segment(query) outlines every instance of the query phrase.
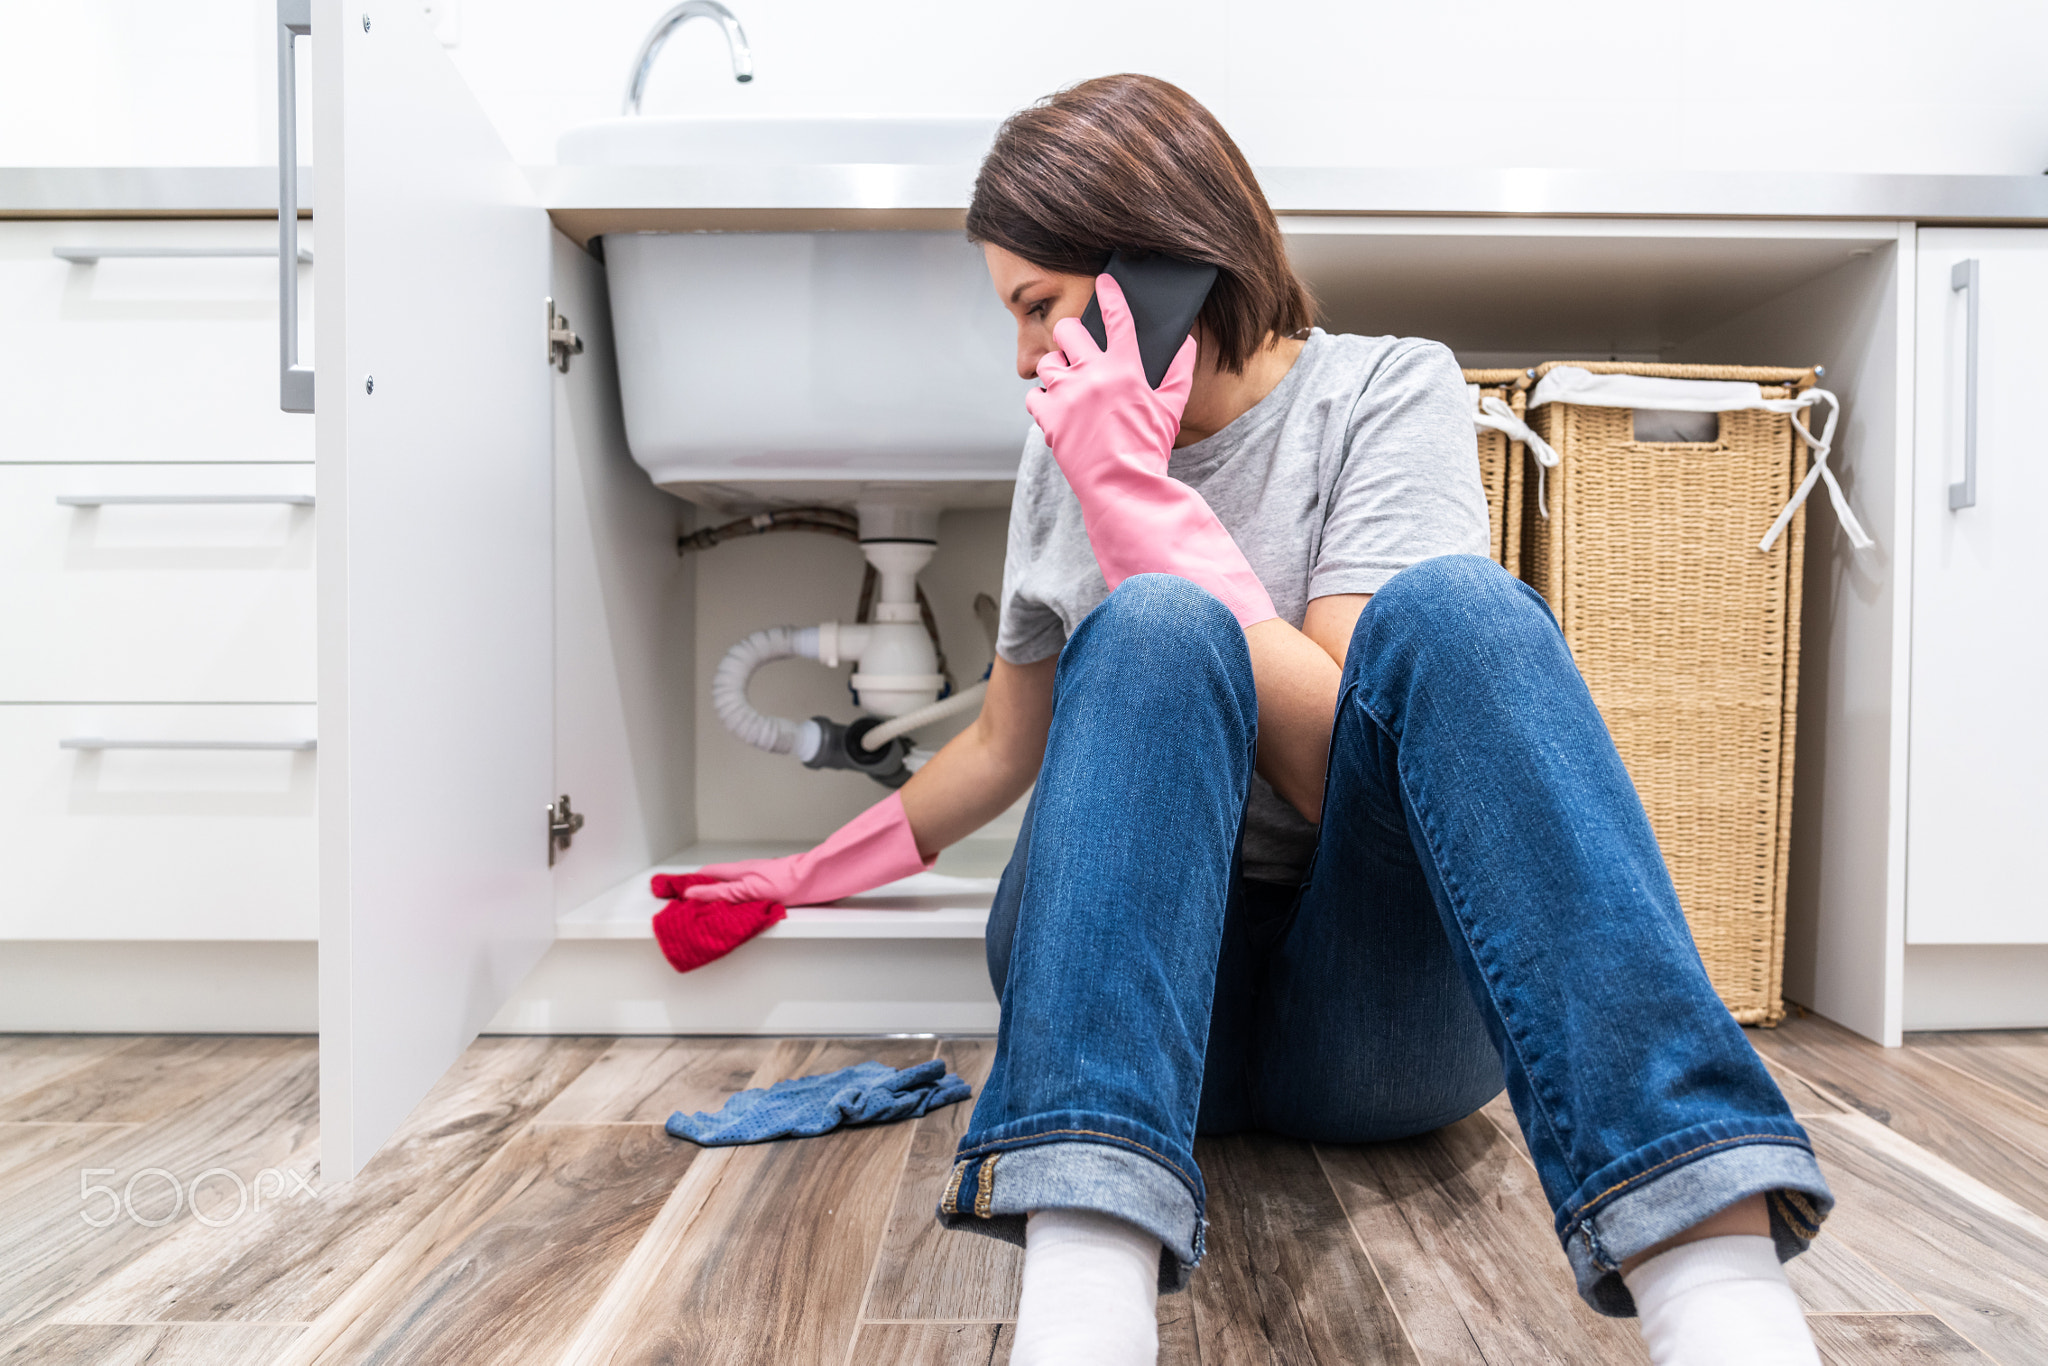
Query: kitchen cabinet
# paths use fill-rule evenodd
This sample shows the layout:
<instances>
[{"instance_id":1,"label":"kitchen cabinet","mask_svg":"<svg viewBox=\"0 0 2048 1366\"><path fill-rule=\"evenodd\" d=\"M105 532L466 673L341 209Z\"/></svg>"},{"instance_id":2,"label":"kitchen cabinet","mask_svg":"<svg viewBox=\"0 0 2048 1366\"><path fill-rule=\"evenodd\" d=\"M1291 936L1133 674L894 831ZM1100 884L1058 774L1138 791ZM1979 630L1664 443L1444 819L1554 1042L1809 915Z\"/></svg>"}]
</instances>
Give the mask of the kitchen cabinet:
<instances>
[{"instance_id":1,"label":"kitchen cabinet","mask_svg":"<svg viewBox=\"0 0 2048 1366\"><path fill-rule=\"evenodd\" d=\"M552 798L552 434L546 326L549 226L532 190L414 7L392 6L368 16L330 2L313 5L313 160L322 236L316 263L315 432L319 519L321 1169L336 1180L351 1178L496 1010L554 937L546 810Z\"/></svg>"},{"instance_id":2,"label":"kitchen cabinet","mask_svg":"<svg viewBox=\"0 0 2048 1366\"><path fill-rule=\"evenodd\" d=\"M315 502L312 431L272 402L278 287L275 222L206 218L134 220L71 217L0 222L0 297L8 322L0 343L0 597L0 835L0 940L6 941L8 1027L27 1027L148 976L166 944L195 966L216 946L264 945L309 956L317 933ZM165 992L179 1002L161 1028L237 1017L196 1007L202 991ZM90 985L19 981L48 962L90 963ZM64 1015L59 1027L136 1027L135 1014ZM268 1022L290 1013L289 989L270 993ZM298 995L310 1015L311 974Z\"/></svg>"},{"instance_id":3,"label":"kitchen cabinet","mask_svg":"<svg viewBox=\"0 0 2048 1366\"><path fill-rule=\"evenodd\" d=\"M807 794L781 807L791 823L827 784L770 755L736 755L707 772L708 734L592 764L588 747L619 744L585 721L550 752L551 687L695 704L674 654L645 648L651 615L638 615L631 638L552 655L548 609L549 411L558 448L573 443L580 470L632 471L610 399L572 374L564 387L546 361L543 300L559 289L580 326L595 325L589 280L564 281L548 267L549 204L582 241L592 230L748 226L732 204L708 217L568 201L616 176L521 178L417 17L395 12L366 28L334 3L314 5L314 163L322 242L315 269L321 621L323 1169L352 1174L477 1029L587 1025L608 981L636 998L611 1028L705 1027L719 1020L705 998L743 998L752 1027L829 1026L801 993L816 947L787 939L792 973L767 970L785 941L764 936L739 963L660 983L589 968L623 946L651 964L652 944L614 939L611 922L551 904L541 812L571 768L644 791L688 765L695 810L672 804L664 819L688 838L764 789ZM1474 365L1591 354L1826 366L1852 417L1835 458L1890 556L1902 554L1894 503L1914 240L1911 223L1862 215L1791 221L1586 217L1464 219L1380 214L1363 194L1346 211L1282 212L1290 247L1336 328L1438 336ZM1800 772L1831 795L1827 829L1807 832L1800 982L1812 1004L1873 1034L1896 1028L1898 888L1887 863L1897 774L1890 745L1905 702L1889 670L1903 603L1884 567L1855 561L1818 508L1809 557L1854 585L1844 601L1809 612L1809 671L1820 691L1877 673L1874 756L1816 724ZM606 496L573 527L557 518L557 585L603 615L676 571L667 557L603 558L615 531L652 545L643 502ZM829 951L852 981L887 959L934 963L933 1020L986 1009L977 945L963 936L941 944L842 940ZM590 840L556 872L612 898L632 892L648 850ZM929 216L863 219L879 180L858 177L840 207L774 206L778 229L934 226ZM713 194L717 176L655 177L637 193ZM759 625L779 620L773 572L749 586ZM888 1017L851 998L834 1018L854 1030ZM926 174L907 192L960 205L965 181L933 192ZM726 643L697 638L694 674ZM811 833L794 829L748 831L759 841ZM557 621L588 620L558 603Z\"/></svg>"},{"instance_id":4,"label":"kitchen cabinet","mask_svg":"<svg viewBox=\"0 0 2048 1366\"><path fill-rule=\"evenodd\" d=\"M2039 398L2048 369L2048 342L2040 323L2048 313L2048 229L1923 229L1919 232L1915 382L1916 434L1912 497L1912 714L1906 856L1908 945L2048 945L2048 889L2037 857L2048 800L2048 714L2040 704L2048 667L2048 583L2037 538L2048 503L2048 463L2040 459Z\"/></svg>"},{"instance_id":5,"label":"kitchen cabinet","mask_svg":"<svg viewBox=\"0 0 2048 1366\"><path fill-rule=\"evenodd\" d=\"M323 1170L339 1181L359 1168L480 1029L968 1029L993 1019L969 913L782 926L701 974L670 975L643 934L642 876L682 850L799 845L875 794L862 780L731 747L706 727L702 682L736 629L838 614L831 543L742 542L701 563L675 558L673 534L695 514L653 487L625 450L595 236L611 231L927 229L957 227L973 168L800 167L770 183L753 169L517 168L418 15L315 2L313 58L315 416L279 414L274 324L235 358L245 415L223 460L314 455L318 512L265 509L221 548L283 557L243 583L305 572L294 548L310 533L317 563L315 689L299 695L302 646L277 654L266 740L316 723ZM1978 218L2048 223L2048 195L2035 183L1791 175L1605 178L1589 173L1390 173L1285 168L1265 180L1295 259L1334 329L1436 336L1477 367L1576 357L1823 366L1846 411L1831 459L1876 547L1853 553L1823 498L1810 502L1787 982L1789 996L1876 1039L1897 1042L1926 954L1981 950L2013 957L2042 939L2023 865L2027 814L2039 809L2040 735L2024 680L2039 676L2039 607L2016 528L2038 478L2016 454L2026 360L2025 301L2044 292L2031 234L1938 226ZM19 666L82 694L36 726L9 712L37 793L81 790L56 743L74 730L195 737L198 704L219 723L244 722L203 662L235 647L224 635L184 661L168 646L160 698L121 692L92 658ZM300 821L311 752L103 752L99 779L216 795L254 822L260 800ZM8 459L29 432L80 481L156 444L122 389L103 414L69 372L98 364L87 348L46 379L87 415L80 440L18 393ZM1951 513L1954 318L1953 259L1980 261L1979 505ZM928 580L948 642L1001 550L999 513L950 522ZM49 522L65 483L44 466L9 506L58 559L10 572L63 576L81 522ZM546 807L565 791L592 821L551 867ZM553 367L546 341L550 297L586 342L566 373ZM68 264L42 288L61 323L87 268ZM949 871L982 879L1001 866L1000 837ZM175 413L177 387L139 361L159 415ZM128 935L131 923L80 900L79 922ZM230 537L226 507L177 525ZM43 255L78 224L32 223ZM811 697L798 686L764 674L768 697ZM223 915L216 928L256 935L256 923ZM193 713L120 710L186 700ZM257 589L233 614L273 610ZM234 488L287 487L250 471Z\"/></svg>"}]
</instances>

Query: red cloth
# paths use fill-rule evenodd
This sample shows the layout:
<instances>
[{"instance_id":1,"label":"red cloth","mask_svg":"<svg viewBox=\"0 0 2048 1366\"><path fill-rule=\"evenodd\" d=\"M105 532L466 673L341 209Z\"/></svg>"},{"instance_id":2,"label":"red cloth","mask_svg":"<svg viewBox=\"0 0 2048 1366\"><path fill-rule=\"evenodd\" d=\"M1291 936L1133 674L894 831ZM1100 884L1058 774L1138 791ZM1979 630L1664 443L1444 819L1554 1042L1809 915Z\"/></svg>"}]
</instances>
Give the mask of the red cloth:
<instances>
[{"instance_id":1,"label":"red cloth","mask_svg":"<svg viewBox=\"0 0 2048 1366\"><path fill-rule=\"evenodd\" d=\"M698 874L678 875L656 874L650 886L655 896L669 899L667 905L652 917L653 932L665 957L678 972L687 972L717 959L787 916L783 904L769 901L726 902L683 898L685 888L716 883L719 879Z\"/></svg>"}]
</instances>

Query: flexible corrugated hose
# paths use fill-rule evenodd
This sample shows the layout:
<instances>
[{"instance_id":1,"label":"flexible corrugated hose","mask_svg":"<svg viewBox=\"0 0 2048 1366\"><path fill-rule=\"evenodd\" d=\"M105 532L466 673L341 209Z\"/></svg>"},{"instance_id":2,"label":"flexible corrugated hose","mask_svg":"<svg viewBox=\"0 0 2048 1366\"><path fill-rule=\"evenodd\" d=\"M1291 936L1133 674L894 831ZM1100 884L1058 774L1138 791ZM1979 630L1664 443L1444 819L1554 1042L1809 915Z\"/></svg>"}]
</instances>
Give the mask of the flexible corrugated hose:
<instances>
[{"instance_id":1,"label":"flexible corrugated hose","mask_svg":"<svg viewBox=\"0 0 2048 1366\"><path fill-rule=\"evenodd\" d=\"M776 754L793 752L801 722L784 718L767 716L754 709L747 699L747 687L753 672L764 664L780 658L817 658L817 629L783 626L763 629L750 634L728 650L715 671L712 687L714 707L724 727L747 744Z\"/></svg>"}]
</instances>

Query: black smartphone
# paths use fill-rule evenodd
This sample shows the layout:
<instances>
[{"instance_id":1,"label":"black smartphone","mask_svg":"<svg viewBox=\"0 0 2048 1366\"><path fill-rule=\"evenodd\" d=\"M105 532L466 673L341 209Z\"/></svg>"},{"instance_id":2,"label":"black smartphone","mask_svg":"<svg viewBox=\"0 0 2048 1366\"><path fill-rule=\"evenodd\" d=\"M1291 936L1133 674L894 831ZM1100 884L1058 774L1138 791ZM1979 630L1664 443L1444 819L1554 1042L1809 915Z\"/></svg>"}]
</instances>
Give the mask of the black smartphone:
<instances>
[{"instance_id":1,"label":"black smartphone","mask_svg":"<svg viewBox=\"0 0 2048 1366\"><path fill-rule=\"evenodd\" d=\"M1158 253L1118 252L1113 253L1104 271L1118 281L1133 316L1144 372L1149 385L1156 390L1194 325L1218 273L1214 265L1191 262ZM1108 346L1099 300L1092 296L1080 320L1099 346Z\"/></svg>"}]
</instances>

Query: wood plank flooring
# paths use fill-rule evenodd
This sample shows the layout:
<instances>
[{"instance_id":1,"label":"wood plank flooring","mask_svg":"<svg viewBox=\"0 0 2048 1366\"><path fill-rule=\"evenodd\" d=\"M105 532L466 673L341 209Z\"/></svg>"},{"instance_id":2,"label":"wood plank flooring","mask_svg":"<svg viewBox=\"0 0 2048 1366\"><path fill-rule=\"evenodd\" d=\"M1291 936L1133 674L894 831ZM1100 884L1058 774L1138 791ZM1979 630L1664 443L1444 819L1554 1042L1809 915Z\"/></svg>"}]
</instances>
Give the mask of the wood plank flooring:
<instances>
[{"instance_id":1,"label":"wood plank flooring","mask_svg":"<svg viewBox=\"0 0 2048 1366\"><path fill-rule=\"evenodd\" d=\"M1021 1257L1009 1244L937 1228L931 1214L971 1106L957 1105L914 1122L739 1149L696 1149L661 1130L670 1111L717 1107L733 1090L876 1058L901 1066L938 1054L979 1087L994 1054L990 1040L479 1039L355 1182L329 1189L318 1181L315 1050L309 1038L0 1036L0 1363L470 1363L896 1366L1000 1366L1008 1360ZM1161 1299L1162 1366L1402 1363L1416 1366L1639 1363L1646 1359L1632 1323L1601 1318L1579 1302L1513 1114L1500 1099L1464 1121L1404 1142L1344 1147L1249 1134L1201 1140L1197 1152L1211 1189L1209 1256L1187 1293ZM1815 1017L1748 1032L1811 1134L1841 1203L1813 1250L1789 1268L1826 1363L2048 1363L2048 1031L1910 1036L1905 1049L1883 1051Z\"/></svg>"}]
</instances>

